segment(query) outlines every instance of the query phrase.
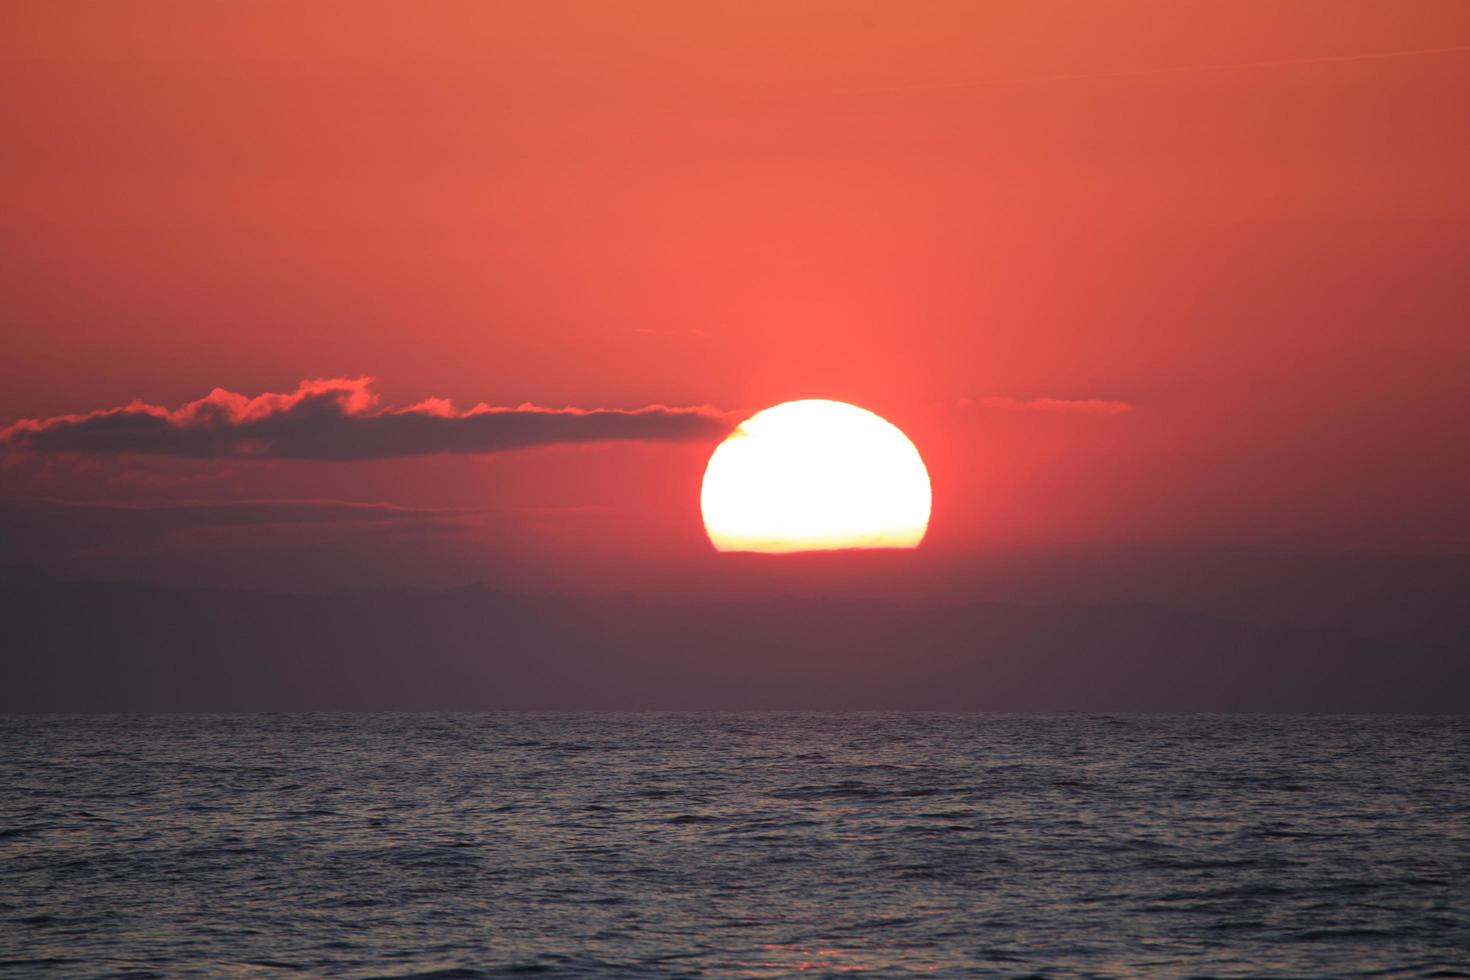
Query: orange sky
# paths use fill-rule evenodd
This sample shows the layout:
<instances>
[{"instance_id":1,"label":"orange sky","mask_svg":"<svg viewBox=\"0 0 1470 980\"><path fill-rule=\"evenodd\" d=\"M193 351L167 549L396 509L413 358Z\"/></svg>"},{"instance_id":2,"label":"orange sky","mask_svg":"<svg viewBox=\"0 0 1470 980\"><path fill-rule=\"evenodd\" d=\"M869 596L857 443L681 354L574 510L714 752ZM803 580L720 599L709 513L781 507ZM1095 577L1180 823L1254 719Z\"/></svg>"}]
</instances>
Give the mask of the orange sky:
<instances>
[{"instance_id":1,"label":"orange sky","mask_svg":"<svg viewBox=\"0 0 1470 980\"><path fill-rule=\"evenodd\" d=\"M1027 3L150 4L9 3L0 14L0 246L0 424L145 401L174 407L212 390L291 392L302 378L372 375L386 405L444 396L462 404L634 407L657 403L749 411L799 396L849 400L886 416L913 437L934 476L935 512L928 549L957 554L1115 542L1224 542L1287 547L1470 550L1467 386L1470 230L1470 7L1462 3ZM181 501L325 499L496 510L488 526L392 545L404 578L450 578L499 567L617 569L633 559L675 569L706 561L696 494L708 443L626 443L372 462L208 462L110 457L7 461L0 497L160 505ZM356 559L380 532L324 528L282 544ZM219 528L193 534L185 550L202 566L240 544ZM1033 400L1126 402L1116 414L1025 407Z\"/></svg>"}]
</instances>

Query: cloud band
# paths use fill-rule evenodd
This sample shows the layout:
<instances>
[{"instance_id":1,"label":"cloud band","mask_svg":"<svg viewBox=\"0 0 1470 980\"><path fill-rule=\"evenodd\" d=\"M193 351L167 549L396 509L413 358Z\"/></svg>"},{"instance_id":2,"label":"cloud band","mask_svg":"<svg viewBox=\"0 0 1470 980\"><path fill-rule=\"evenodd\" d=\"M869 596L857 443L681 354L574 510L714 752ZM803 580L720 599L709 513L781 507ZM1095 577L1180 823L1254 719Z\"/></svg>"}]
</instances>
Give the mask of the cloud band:
<instances>
[{"instance_id":1,"label":"cloud band","mask_svg":"<svg viewBox=\"0 0 1470 980\"><path fill-rule=\"evenodd\" d=\"M370 378L305 380L292 394L265 393L254 398L217 388L206 397L172 410L140 402L91 413L20 421L0 432L0 445L34 451L88 454L131 453L190 458L357 460L445 453L492 453L543 445L626 440L649 441L693 441L721 438L730 427L723 413L709 407L650 406L634 410L599 408L492 407L483 403L461 413L444 399L431 399L403 409L381 409Z\"/></svg>"}]
</instances>

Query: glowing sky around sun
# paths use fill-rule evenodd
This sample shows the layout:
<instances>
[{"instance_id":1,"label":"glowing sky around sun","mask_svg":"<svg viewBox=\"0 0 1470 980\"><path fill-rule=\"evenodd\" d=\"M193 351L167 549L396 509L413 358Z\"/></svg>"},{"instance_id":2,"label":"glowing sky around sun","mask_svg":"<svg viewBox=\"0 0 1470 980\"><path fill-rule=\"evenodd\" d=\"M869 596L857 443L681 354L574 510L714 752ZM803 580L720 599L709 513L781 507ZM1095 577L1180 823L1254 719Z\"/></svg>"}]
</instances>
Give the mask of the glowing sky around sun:
<instances>
[{"instance_id":1,"label":"glowing sky around sun","mask_svg":"<svg viewBox=\"0 0 1470 980\"><path fill-rule=\"evenodd\" d=\"M0 570L22 560L77 581L151 579L260 588L447 587L478 579L513 592L743 590L778 573L814 591L862 568L919 566L962 598L987 598L1054 554L1139 547L1463 552L1470 541L1465 254L1470 253L1469 127L1470 3L1360 4L1329 18L1320 2L903 3L697 4L465 4L212 4L9 4L0 9L0 111L8 138L0 162L0 275L8 326L0 331L0 426L107 411L108 445L0 458ZM475 406L573 409L594 427L652 406L744 415L814 393L875 411L920 447L938 508L920 549L836 553L830 561L770 562L715 551L700 514L701 480L720 438L632 418L618 440L485 453L447 433L500 426ZM367 378L377 404L339 420L308 412L251 421L254 434L196 431L192 420L229 403L215 388L284 414L307 382ZM201 411L178 414L174 445L219 438L239 451L215 457L124 452L150 405L172 413L203 399ZM1191 578L1174 572L1124 585L1184 587ZM574 421L526 418L522 431Z\"/></svg>"}]
</instances>

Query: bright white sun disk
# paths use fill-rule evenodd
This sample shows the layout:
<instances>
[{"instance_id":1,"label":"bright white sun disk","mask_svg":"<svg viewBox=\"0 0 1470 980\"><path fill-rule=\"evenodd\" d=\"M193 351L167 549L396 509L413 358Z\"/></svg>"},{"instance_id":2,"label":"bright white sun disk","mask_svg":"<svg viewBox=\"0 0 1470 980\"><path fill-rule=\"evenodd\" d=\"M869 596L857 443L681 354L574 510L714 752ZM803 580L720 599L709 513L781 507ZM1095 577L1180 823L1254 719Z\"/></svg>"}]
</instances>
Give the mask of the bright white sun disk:
<instances>
[{"instance_id":1,"label":"bright white sun disk","mask_svg":"<svg viewBox=\"0 0 1470 980\"><path fill-rule=\"evenodd\" d=\"M896 427L875 414L846 403L816 399L787 402L762 411L745 420L710 456L700 497L706 531L716 550L724 551L788 552L853 548L914 548L923 540L931 512L931 489L927 471L913 443Z\"/></svg>"}]
</instances>

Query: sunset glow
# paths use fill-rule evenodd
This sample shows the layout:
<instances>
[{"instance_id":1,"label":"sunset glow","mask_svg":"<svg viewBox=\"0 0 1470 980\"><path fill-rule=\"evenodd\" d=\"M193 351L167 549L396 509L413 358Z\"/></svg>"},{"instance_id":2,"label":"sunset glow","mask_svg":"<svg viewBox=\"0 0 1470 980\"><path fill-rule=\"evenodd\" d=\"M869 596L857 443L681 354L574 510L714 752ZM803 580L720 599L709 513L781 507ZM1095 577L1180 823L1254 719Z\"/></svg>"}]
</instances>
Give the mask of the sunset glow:
<instances>
[{"instance_id":1,"label":"sunset glow","mask_svg":"<svg viewBox=\"0 0 1470 980\"><path fill-rule=\"evenodd\" d=\"M931 489L927 470L915 446L899 429L873 413L845 403L825 400L803 400L784 403L760 412L743 422L712 454L704 477L701 502L706 533L719 551L787 552L860 548L915 548L925 536L931 509Z\"/></svg>"},{"instance_id":2,"label":"sunset glow","mask_svg":"<svg viewBox=\"0 0 1470 980\"><path fill-rule=\"evenodd\" d=\"M1043 976L1470 974L1469 826L1470 540L1470 0L961 0L738 3L0 0L0 298L0 909L0 963L84 977L138 964L159 975L230 976L250 969L419 978L572 970L578 977Z\"/></svg>"}]
</instances>

